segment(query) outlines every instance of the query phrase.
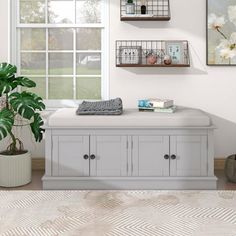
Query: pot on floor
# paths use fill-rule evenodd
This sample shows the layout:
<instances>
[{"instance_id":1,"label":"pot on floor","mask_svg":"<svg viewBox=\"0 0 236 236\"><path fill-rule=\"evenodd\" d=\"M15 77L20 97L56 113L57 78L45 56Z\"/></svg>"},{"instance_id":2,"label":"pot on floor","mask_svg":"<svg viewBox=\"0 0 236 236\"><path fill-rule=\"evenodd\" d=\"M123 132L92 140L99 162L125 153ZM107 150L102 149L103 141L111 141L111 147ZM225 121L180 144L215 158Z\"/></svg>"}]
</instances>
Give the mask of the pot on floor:
<instances>
[{"instance_id":1,"label":"pot on floor","mask_svg":"<svg viewBox=\"0 0 236 236\"><path fill-rule=\"evenodd\" d=\"M228 157L227 158L225 162L225 170L224 168L225 174L227 178L230 182L235 182L236 184L236 154L232 155Z\"/></svg>"},{"instance_id":2,"label":"pot on floor","mask_svg":"<svg viewBox=\"0 0 236 236\"><path fill-rule=\"evenodd\" d=\"M22 154L16 155L8 155L0 154L0 186L5 187L16 187L28 184L31 180L31 156L30 152L27 152Z\"/></svg>"}]
</instances>

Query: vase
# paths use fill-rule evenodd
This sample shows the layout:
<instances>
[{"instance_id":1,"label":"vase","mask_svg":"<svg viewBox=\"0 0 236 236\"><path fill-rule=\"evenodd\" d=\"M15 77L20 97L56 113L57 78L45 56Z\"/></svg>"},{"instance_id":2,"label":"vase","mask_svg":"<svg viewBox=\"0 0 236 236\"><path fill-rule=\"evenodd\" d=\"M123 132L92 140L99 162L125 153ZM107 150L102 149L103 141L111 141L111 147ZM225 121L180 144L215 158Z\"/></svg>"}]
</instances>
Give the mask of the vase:
<instances>
[{"instance_id":1,"label":"vase","mask_svg":"<svg viewBox=\"0 0 236 236\"><path fill-rule=\"evenodd\" d=\"M135 14L135 4L133 3L126 3L126 14Z\"/></svg>"},{"instance_id":2,"label":"vase","mask_svg":"<svg viewBox=\"0 0 236 236\"><path fill-rule=\"evenodd\" d=\"M167 65L171 65L172 61L171 56L167 55L165 55L164 58L164 64Z\"/></svg>"},{"instance_id":3,"label":"vase","mask_svg":"<svg viewBox=\"0 0 236 236\"><path fill-rule=\"evenodd\" d=\"M143 5L141 7L141 14L146 14L146 7L147 6Z\"/></svg>"},{"instance_id":4,"label":"vase","mask_svg":"<svg viewBox=\"0 0 236 236\"><path fill-rule=\"evenodd\" d=\"M18 155L8 155L0 154L0 186L5 187L13 187L22 186L27 184L32 181L31 180L31 155L28 151L26 153Z\"/></svg>"},{"instance_id":5,"label":"vase","mask_svg":"<svg viewBox=\"0 0 236 236\"><path fill-rule=\"evenodd\" d=\"M228 157L227 158L225 162L225 166L224 171L226 176L229 181L236 183L236 154L235 154L233 155L232 155Z\"/></svg>"}]
</instances>

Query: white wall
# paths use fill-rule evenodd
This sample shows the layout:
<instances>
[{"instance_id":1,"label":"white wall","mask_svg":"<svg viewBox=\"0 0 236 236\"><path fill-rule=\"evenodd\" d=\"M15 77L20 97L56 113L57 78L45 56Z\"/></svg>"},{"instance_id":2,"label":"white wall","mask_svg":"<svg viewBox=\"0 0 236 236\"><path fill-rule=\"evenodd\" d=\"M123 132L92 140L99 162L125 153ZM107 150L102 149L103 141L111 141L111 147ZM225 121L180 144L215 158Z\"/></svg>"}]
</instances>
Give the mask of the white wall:
<instances>
[{"instance_id":1,"label":"white wall","mask_svg":"<svg viewBox=\"0 0 236 236\"><path fill-rule=\"evenodd\" d=\"M206 0L170 0L171 4L171 14L172 18L170 22L121 22L119 18L119 0L110 0L110 73L110 97L122 97L125 107L136 107L138 98L155 97L171 98L175 100L175 104L203 109L211 115L214 123L217 127L215 134L215 149L216 157L224 157L232 153L236 153L236 84L236 67L210 67L206 66L206 4ZM119 68L115 67L115 39L185 39L190 41L191 68ZM6 0L0 1L0 32L7 32L7 8ZM8 39L6 34L1 34L1 42L0 53L0 61L7 60L7 45ZM27 147L30 147L35 157L44 156L43 144L35 146L30 143L30 139L28 137Z\"/></svg>"}]
</instances>

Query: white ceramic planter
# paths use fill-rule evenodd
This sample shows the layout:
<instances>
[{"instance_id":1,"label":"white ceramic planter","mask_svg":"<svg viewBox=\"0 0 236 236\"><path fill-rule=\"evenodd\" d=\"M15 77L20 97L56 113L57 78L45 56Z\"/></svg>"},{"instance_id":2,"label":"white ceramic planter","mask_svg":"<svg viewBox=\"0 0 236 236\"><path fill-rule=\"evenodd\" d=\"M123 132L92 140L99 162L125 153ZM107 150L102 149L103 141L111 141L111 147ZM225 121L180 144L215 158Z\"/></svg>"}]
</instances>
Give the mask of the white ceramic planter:
<instances>
[{"instance_id":1,"label":"white ceramic planter","mask_svg":"<svg viewBox=\"0 0 236 236\"><path fill-rule=\"evenodd\" d=\"M24 185L30 182L31 182L31 155L29 152L20 155L8 156L0 154L0 186L5 187L15 187Z\"/></svg>"}]
</instances>

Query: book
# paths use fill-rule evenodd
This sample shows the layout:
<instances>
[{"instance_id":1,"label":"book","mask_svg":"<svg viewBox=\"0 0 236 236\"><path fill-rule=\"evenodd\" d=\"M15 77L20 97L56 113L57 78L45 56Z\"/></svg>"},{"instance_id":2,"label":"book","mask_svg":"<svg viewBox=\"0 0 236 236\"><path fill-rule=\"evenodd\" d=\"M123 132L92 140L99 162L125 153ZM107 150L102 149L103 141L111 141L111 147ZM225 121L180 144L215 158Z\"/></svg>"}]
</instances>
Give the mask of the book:
<instances>
[{"instance_id":1,"label":"book","mask_svg":"<svg viewBox=\"0 0 236 236\"><path fill-rule=\"evenodd\" d=\"M150 112L165 113L174 113L177 109L177 107L175 106L171 106L173 107L165 108L157 108L139 107L139 111L144 112Z\"/></svg>"},{"instance_id":2,"label":"book","mask_svg":"<svg viewBox=\"0 0 236 236\"><path fill-rule=\"evenodd\" d=\"M142 100L139 100L138 103L138 107L142 107L157 108L167 108L172 107L174 106L174 102L173 100L165 99L146 99Z\"/></svg>"}]
</instances>

